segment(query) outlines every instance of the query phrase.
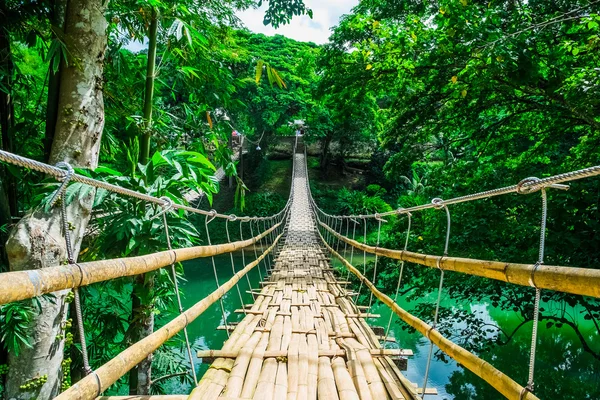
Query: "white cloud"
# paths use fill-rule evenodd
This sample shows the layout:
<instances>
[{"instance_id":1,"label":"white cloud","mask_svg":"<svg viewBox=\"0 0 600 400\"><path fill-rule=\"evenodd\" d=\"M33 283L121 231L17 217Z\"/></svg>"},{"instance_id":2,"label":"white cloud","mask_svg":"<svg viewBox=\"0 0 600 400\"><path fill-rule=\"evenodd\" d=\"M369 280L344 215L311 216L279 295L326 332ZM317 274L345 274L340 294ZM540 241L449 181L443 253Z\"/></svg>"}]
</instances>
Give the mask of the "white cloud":
<instances>
[{"instance_id":1,"label":"white cloud","mask_svg":"<svg viewBox=\"0 0 600 400\"><path fill-rule=\"evenodd\" d=\"M240 12L237 14L247 28L256 33L262 33L270 36L276 34L280 34L298 41L311 42L322 44L327 42L331 33L330 28L338 24L341 15L349 13L351 9L358 4L358 0L305 0L306 7L313 9L313 19L307 16L297 16L293 18L290 24L284 25L275 30L272 26L264 26L263 21L266 7L265 3L260 9L251 9Z\"/></svg>"}]
</instances>

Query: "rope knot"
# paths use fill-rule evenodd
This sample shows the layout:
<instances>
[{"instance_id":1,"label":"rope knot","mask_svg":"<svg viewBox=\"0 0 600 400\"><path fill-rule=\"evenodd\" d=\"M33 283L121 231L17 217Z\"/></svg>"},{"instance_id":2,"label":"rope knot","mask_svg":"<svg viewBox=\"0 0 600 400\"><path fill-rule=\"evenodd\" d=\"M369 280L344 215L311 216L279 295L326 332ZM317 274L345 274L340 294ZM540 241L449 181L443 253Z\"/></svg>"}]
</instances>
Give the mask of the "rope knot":
<instances>
[{"instance_id":1,"label":"rope knot","mask_svg":"<svg viewBox=\"0 0 600 400\"><path fill-rule=\"evenodd\" d=\"M163 196L159 198L165 202L161 205L162 209L161 211L149 219L153 220L161 216L169 211L174 207L174 203L173 200L166 196Z\"/></svg>"},{"instance_id":2,"label":"rope knot","mask_svg":"<svg viewBox=\"0 0 600 400\"><path fill-rule=\"evenodd\" d=\"M445 206L444 200L440 198L435 198L430 202L433 204L434 208L439 210L440 209L444 208Z\"/></svg>"},{"instance_id":3,"label":"rope knot","mask_svg":"<svg viewBox=\"0 0 600 400\"><path fill-rule=\"evenodd\" d=\"M213 209L212 209L206 214L206 218L205 223L207 225L215 219L217 215L217 211Z\"/></svg>"},{"instance_id":4,"label":"rope knot","mask_svg":"<svg viewBox=\"0 0 600 400\"><path fill-rule=\"evenodd\" d=\"M231 214L231 216L230 214L228 218L230 222L231 220L232 222L237 220L238 219L237 215L233 214Z\"/></svg>"},{"instance_id":5,"label":"rope knot","mask_svg":"<svg viewBox=\"0 0 600 400\"><path fill-rule=\"evenodd\" d=\"M520 181L516 186L516 192L519 194L529 194L541 189L541 186L534 184L540 181L540 179L536 177L529 177Z\"/></svg>"}]
</instances>

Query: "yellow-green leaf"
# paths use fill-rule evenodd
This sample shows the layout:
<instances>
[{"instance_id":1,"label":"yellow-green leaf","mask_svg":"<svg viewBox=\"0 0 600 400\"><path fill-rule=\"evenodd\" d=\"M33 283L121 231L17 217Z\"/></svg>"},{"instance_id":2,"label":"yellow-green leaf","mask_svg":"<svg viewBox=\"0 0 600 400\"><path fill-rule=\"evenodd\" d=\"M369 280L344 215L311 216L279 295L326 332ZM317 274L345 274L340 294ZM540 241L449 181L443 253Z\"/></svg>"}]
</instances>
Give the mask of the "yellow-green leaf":
<instances>
[{"instance_id":1,"label":"yellow-green leaf","mask_svg":"<svg viewBox=\"0 0 600 400\"><path fill-rule=\"evenodd\" d=\"M463 98L466 97L467 93L467 91L468 90L464 89L461 91L461 95Z\"/></svg>"},{"instance_id":2,"label":"yellow-green leaf","mask_svg":"<svg viewBox=\"0 0 600 400\"><path fill-rule=\"evenodd\" d=\"M369 63L366 67L366 70L368 70L372 69L372 65L370 64Z\"/></svg>"},{"instance_id":3,"label":"yellow-green leaf","mask_svg":"<svg viewBox=\"0 0 600 400\"><path fill-rule=\"evenodd\" d=\"M453 76L451 79L452 83L455 84L457 83L457 76Z\"/></svg>"},{"instance_id":4,"label":"yellow-green leaf","mask_svg":"<svg viewBox=\"0 0 600 400\"><path fill-rule=\"evenodd\" d=\"M214 128L213 127L213 123L212 120L210 116L210 112L208 111L206 111L207 122L208 122L210 129Z\"/></svg>"},{"instance_id":5,"label":"yellow-green leaf","mask_svg":"<svg viewBox=\"0 0 600 400\"><path fill-rule=\"evenodd\" d=\"M256 73L255 80L257 84L259 83L262 75L264 62L263 60L259 60L257 63L256 68Z\"/></svg>"}]
</instances>

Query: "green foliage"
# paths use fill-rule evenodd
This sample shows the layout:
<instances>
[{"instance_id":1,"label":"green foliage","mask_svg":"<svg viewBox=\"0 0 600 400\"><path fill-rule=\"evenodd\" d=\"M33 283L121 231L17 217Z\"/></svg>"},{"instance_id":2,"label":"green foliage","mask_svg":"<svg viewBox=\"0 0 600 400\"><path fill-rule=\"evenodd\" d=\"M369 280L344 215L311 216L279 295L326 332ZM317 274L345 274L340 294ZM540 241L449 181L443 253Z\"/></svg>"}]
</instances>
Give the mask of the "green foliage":
<instances>
[{"instance_id":1,"label":"green foliage","mask_svg":"<svg viewBox=\"0 0 600 400\"><path fill-rule=\"evenodd\" d=\"M29 334L28 329L34 316L39 310L34 306L35 301L24 301L11 303L0 306L0 335L3 347L9 352L18 357L21 347L32 347Z\"/></svg>"},{"instance_id":2,"label":"green foliage","mask_svg":"<svg viewBox=\"0 0 600 400\"><path fill-rule=\"evenodd\" d=\"M265 216L270 216L280 211L285 206L287 199L277 193L267 191L249 195L247 199L247 206L245 211L248 215Z\"/></svg>"}]
</instances>

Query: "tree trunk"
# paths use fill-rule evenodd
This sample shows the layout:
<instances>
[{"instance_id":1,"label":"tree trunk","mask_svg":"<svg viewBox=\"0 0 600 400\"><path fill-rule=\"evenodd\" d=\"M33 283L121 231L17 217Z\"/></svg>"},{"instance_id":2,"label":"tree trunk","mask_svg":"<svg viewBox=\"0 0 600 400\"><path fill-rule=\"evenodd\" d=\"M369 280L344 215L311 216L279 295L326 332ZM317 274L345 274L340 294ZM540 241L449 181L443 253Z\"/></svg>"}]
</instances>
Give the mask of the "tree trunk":
<instances>
[{"instance_id":1,"label":"tree trunk","mask_svg":"<svg viewBox=\"0 0 600 400\"><path fill-rule=\"evenodd\" d=\"M152 121L153 97L154 88L157 41L158 15L157 9L153 6L148 35L149 43L147 58L147 67L145 87L145 92L143 110L143 130L140 145L140 163L144 165L148 162L150 151Z\"/></svg>"},{"instance_id":2,"label":"tree trunk","mask_svg":"<svg viewBox=\"0 0 600 400\"><path fill-rule=\"evenodd\" d=\"M0 115L1 149L11 152L14 152L13 134L12 130L14 126L14 107L12 97L10 92L12 85L12 76L14 69L12 58L9 34L6 29L0 28L0 71L3 71L2 83L0 81L0 88L6 88L7 91L0 90ZM0 167L0 171L3 173L4 195L0 200L8 202L9 215L16 216L18 211L17 208L17 188L15 178L9 173L5 167Z\"/></svg>"},{"instance_id":3,"label":"tree trunk","mask_svg":"<svg viewBox=\"0 0 600 400\"><path fill-rule=\"evenodd\" d=\"M51 66L49 71L48 94L46 112L46 118L44 142L44 160L48 162L50 155L55 132L58 112L58 108L60 84L60 76L61 68L55 72ZM52 24L61 30L64 30L66 8L68 0L54 0L51 16ZM57 39L57 35L53 31L51 39Z\"/></svg>"},{"instance_id":4,"label":"tree trunk","mask_svg":"<svg viewBox=\"0 0 600 400\"><path fill-rule=\"evenodd\" d=\"M157 47L158 23L159 16L156 8L152 7L151 17L148 34L149 44L147 58L147 66L143 112L143 130L140 145L140 164L147 164L150 154L152 119L156 56ZM133 337L134 341L138 341L153 333L154 323L154 316L151 302L154 275L143 274L134 278L134 290L132 294L132 313ZM150 354L135 368L130 371L129 394L148 395L150 390L151 374L151 363L152 357ZM150 296L138 296L138 293L150 293Z\"/></svg>"},{"instance_id":5,"label":"tree trunk","mask_svg":"<svg viewBox=\"0 0 600 400\"><path fill-rule=\"evenodd\" d=\"M104 109L102 91L102 82L107 23L104 14L107 0L68 0L65 16L65 40L71 56L69 65L62 64L55 133L51 149L49 162L53 164L63 160L74 166L93 169L97 166L101 136L104 124ZM34 319L29 329L32 348L22 347L19 357L9 354L9 371L6 390L7 398L45 400L56 396L61 386L61 363L63 359L64 341L55 338L62 333L61 326L65 319L67 307L64 301L67 290L40 297L41 311ZM66 259L66 252L59 207L49 212L35 211L25 216L11 233L6 245L11 269L16 271L57 266ZM71 234L74 254L78 254L82 238L90 217L94 192L81 199L76 198L67 208L67 220L73 227ZM39 375L47 375L47 381L42 387L29 391L19 390L23 383Z\"/></svg>"},{"instance_id":6,"label":"tree trunk","mask_svg":"<svg viewBox=\"0 0 600 400\"><path fill-rule=\"evenodd\" d=\"M149 161L151 139L152 119L156 56L157 47L158 23L159 16L156 8L152 7L151 17L148 34L149 44L147 58L147 66L143 112L143 130L140 143L140 163L145 164ZM132 295L132 316L131 321L133 333L132 337L135 342L143 339L153 333L154 323L154 316L152 307L153 274L144 274L134 277L134 289ZM129 394L148 395L150 390L152 355L148 355L140 364L130 371L129 380ZM146 295L140 296L140 292Z\"/></svg>"},{"instance_id":7,"label":"tree trunk","mask_svg":"<svg viewBox=\"0 0 600 400\"><path fill-rule=\"evenodd\" d=\"M322 145L320 160L319 166L322 171L325 171L328 165L329 161L329 150L330 144L332 140L332 135L327 135L324 139Z\"/></svg>"},{"instance_id":8,"label":"tree trunk","mask_svg":"<svg viewBox=\"0 0 600 400\"><path fill-rule=\"evenodd\" d=\"M153 291L154 287L154 274L151 272L145 274L137 275L134 279L134 289L132 295L132 313L133 341L136 342L141 340L153 333L154 325L154 317L152 301L154 295ZM129 391L129 395L150 395L151 374L152 354L150 354L130 372Z\"/></svg>"}]
</instances>

